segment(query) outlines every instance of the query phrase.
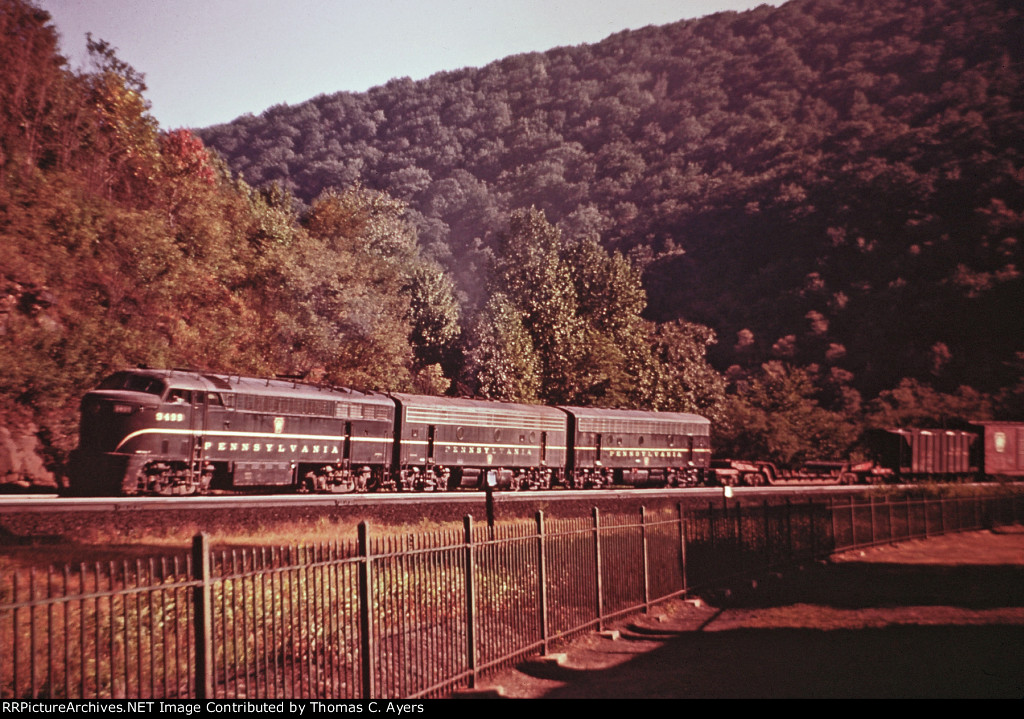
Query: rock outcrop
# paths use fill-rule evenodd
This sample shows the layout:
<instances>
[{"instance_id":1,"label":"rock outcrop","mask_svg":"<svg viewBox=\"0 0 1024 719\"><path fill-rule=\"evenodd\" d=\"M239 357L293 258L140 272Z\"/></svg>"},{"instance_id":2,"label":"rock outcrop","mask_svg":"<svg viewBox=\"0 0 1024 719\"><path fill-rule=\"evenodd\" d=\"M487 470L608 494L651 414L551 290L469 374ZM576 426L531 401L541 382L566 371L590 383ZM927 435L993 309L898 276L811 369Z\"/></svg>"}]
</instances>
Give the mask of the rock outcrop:
<instances>
[{"instance_id":1,"label":"rock outcrop","mask_svg":"<svg viewBox=\"0 0 1024 719\"><path fill-rule=\"evenodd\" d=\"M48 470L41 455L41 446L36 435L37 427L30 426L18 431L0 425L0 486L14 484L24 487L36 486L57 488L58 484L54 473Z\"/></svg>"}]
</instances>

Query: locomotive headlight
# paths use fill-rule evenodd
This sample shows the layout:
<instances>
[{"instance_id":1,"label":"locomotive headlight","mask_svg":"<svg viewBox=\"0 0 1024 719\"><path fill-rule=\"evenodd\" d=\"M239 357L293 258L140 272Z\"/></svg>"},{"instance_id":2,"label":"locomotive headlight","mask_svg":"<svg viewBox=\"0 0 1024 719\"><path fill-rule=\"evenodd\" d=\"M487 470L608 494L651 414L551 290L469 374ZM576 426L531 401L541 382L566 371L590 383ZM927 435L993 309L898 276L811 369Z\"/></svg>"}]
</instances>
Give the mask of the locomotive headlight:
<instances>
[{"instance_id":1,"label":"locomotive headlight","mask_svg":"<svg viewBox=\"0 0 1024 719\"><path fill-rule=\"evenodd\" d=\"M115 404L113 407L114 414L131 414L134 408L130 405L120 404Z\"/></svg>"}]
</instances>

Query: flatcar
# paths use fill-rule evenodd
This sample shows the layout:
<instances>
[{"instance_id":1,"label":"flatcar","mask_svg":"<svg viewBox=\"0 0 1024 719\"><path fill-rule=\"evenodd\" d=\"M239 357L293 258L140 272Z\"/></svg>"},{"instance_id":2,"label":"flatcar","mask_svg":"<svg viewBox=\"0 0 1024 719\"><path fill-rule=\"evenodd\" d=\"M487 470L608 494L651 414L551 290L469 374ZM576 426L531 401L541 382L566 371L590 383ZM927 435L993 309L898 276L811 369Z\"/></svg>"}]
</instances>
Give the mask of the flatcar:
<instances>
[{"instance_id":1,"label":"flatcar","mask_svg":"<svg viewBox=\"0 0 1024 719\"><path fill-rule=\"evenodd\" d=\"M704 483L710 460L710 421L697 414L570 407L562 406L562 410L568 414L571 445L567 475L575 488L604 487L615 485L640 486L697 486Z\"/></svg>"},{"instance_id":2,"label":"flatcar","mask_svg":"<svg viewBox=\"0 0 1024 719\"><path fill-rule=\"evenodd\" d=\"M130 370L113 374L82 399L79 445L70 458L69 477L73 494L146 494L183 495L203 493L210 489L298 489L348 491L381 485L389 475L393 451L394 402L385 395L304 384L292 381L226 376L174 370Z\"/></svg>"}]
</instances>

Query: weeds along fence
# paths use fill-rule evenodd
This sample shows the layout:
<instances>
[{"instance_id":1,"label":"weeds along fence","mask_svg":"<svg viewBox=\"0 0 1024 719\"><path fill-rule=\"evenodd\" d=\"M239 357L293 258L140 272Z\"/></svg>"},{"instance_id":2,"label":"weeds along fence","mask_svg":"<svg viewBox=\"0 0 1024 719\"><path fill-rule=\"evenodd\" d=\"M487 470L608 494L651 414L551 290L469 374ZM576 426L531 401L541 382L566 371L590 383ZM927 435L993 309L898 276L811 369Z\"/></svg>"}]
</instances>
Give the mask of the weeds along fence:
<instances>
[{"instance_id":1,"label":"weeds along fence","mask_svg":"<svg viewBox=\"0 0 1024 719\"><path fill-rule=\"evenodd\" d=\"M485 526L466 519L461 528L399 536L372 536L364 523L353 540L307 547L212 549L204 534L194 539L190 553L152 559L5 570L0 579L0 695L4 698L353 698L442 696L459 687L474 686L480 675L525 657L546 652L553 644L685 593L845 549L1020 522L1024 495L995 497L769 504L712 503L699 507L678 506L635 514L549 519L539 512L533 521Z\"/></svg>"}]
</instances>

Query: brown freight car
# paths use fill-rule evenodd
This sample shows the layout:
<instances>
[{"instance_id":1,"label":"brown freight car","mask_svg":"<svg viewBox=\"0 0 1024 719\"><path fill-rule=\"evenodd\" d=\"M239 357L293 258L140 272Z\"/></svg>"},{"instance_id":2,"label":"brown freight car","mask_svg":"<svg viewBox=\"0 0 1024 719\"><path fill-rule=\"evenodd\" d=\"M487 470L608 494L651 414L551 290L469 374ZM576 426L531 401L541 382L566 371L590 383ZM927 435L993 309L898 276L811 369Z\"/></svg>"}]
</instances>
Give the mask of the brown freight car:
<instances>
[{"instance_id":1,"label":"brown freight car","mask_svg":"<svg viewBox=\"0 0 1024 719\"><path fill-rule=\"evenodd\" d=\"M930 479L961 481L974 478L979 472L980 438L977 432L961 430L908 428L875 430L868 433L866 438L875 460L882 466L891 470L897 480L912 481Z\"/></svg>"},{"instance_id":2,"label":"brown freight car","mask_svg":"<svg viewBox=\"0 0 1024 719\"><path fill-rule=\"evenodd\" d=\"M986 476L992 478L1006 478L1019 479L1024 477L1024 422L994 422L977 422L983 441L983 471Z\"/></svg>"}]
</instances>

